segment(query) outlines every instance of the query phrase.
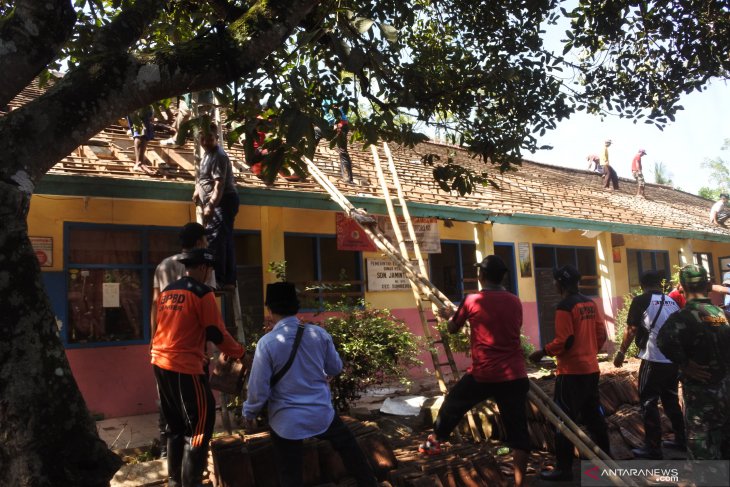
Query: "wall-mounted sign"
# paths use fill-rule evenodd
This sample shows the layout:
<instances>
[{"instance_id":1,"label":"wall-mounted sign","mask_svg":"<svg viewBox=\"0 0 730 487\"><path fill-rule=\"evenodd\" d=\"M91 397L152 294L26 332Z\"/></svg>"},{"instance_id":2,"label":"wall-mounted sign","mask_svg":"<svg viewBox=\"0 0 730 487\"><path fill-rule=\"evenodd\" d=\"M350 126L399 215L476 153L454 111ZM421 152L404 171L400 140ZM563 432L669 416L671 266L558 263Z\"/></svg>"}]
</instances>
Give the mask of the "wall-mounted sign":
<instances>
[{"instance_id":1,"label":"wall-mounted sign","mask_svg":"<svg viewBox=\"0 0 730 487\"><path fill-rule=\"evenodd\" d=\"M438 227L438 220L434 218L428 218L414 217L412 221L421 253L441 253L440 237ZM379 226L390 241L397 249L398 245L389 217L385 216L377 216L377 221ZM408 232L405 220L399 216L398 218L401 231L405 239L408 240ZM412 243L407 242L408 251L413 251Z\"/></svg>"},{"instance_id":2,"label":"wall-mounted sign","mask_svg":"<svg viewBox=\"0 0 730 487\"><path fill-rule=\"evenodd\" d=\"M527 277L532 277L532 271L529 242L519 242L518 245L519 262L520 270L520 276L524 278Z\"/></svg>"},{"instance_id":3,"label":"wall-mounted sign","mask_svg":"<svg viewBox=\"0 0 730 487\"><path fill-rule=\"evenodd\" d=\"M36 256L41 267L53 267L53 237L29 237Z\"/></svg>"},{"instance_id":4,"label":"wall-mounted sign","mask_svg":"<svg viewBox=\"0 0 730 487\"><path fill-rule=\"evenodd\" d=\"M403 271L394 261L387 259L366 259L367 273L367 287L369 292L388 291L402 291L411 289L409 281Z\"/></svg>"},{"instance_id":5,"label":"wall-mounted sign","mask_svg":"<svg viewBox=\"0 0 730 487\"><path fill-rule=\"evenodd\" d=\"M373 252L378 251L376 247L371 241L359 224L352 219L348 217L343 213L336 213L336 220L337 249L340 250Z\"/></svg>"}]
</instances>

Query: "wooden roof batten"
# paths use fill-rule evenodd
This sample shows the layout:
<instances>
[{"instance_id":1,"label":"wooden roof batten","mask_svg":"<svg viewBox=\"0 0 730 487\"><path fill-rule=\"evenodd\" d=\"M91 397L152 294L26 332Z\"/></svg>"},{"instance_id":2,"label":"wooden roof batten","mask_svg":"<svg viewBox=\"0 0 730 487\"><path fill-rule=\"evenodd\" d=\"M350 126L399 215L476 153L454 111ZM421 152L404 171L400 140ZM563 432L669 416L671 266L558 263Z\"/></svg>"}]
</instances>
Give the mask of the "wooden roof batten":
<instances>
[{"instance_id":1,"label":"wooden roof batten","mask_svg":"<svg viewBox=\"0 0 730 487\"><path fill-rule=\"evenodd\" d=\"M517 170L500 173L496 170L490 175L501 189L480 185L470 194L462 197L453 192L443 192L433 179L432 168L421 163L421 156L432 153L444 160L450 155L458 163L481 172L491 166L470 156L465 150L438 142L424 142L412 149L391 145L392 155L409 204L415 205L414 215L466 221L638 234L730 242L730 230L711 224L707 215L712 202L680 190L650 183L646 184L647 199L636 197L636 182L620 177L620 191L603 190L599 174L585 170L573 169L524 160ZM122 125L115 124L103 130L54 166L38 186L37 193L145 199L151 194L166 200L190 201L189 186L195 179L194 145L188 141L184 146L161 146L158 140L150 141L147 148L148 158L158 174L150 175L133 171L134 159L133 140ZM273 187L267 186L246 164L243 145L235 144L225 148L234 166L234 174L243 204L334 209L322 188L312 180L292 181L278 177ZM324 140L316 150L314 161L343 193L372 213L385 212L370 153L359 144L351 144L350 149L356 185L350 186L339 180L339 153ZM11 109L28 102L41 93L37 86L32 85L10 103ZM95 189L100 179L107 179L112 184L104 184L105 194L97 195ZM84 184L85 180L95 181L93 185ZM624 169L622 165L616 164L618 171ZM53 183L64 180L63 185Z\"/></svg>"}]
</instances>

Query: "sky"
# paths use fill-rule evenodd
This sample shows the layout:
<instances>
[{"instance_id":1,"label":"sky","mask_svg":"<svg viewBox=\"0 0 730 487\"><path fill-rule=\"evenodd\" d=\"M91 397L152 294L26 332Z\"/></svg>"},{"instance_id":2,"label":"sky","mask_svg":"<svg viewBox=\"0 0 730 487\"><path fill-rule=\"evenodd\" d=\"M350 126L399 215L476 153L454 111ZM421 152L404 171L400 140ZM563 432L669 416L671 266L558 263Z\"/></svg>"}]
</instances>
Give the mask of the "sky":
<instances>
[{"instance_id":1,"label":"sky","mask_svg":"<svg viewBox=\"0 0 730 487\"><path fill-rule=\"evenodd\" d=\"M649 184L654 182L654 166L656 162L663 162L675 187L694 194L703 186L714 187L708 170L701 168L702 161L720 156L730 162L730 151L722 151L725 138L730 140L730 83L716 79L701 92L694 92L681 98L680 103L684 108L661 132L655 125L640 121L635 124L630 120L612 116L603 117L578 113L558 124L557 128L538 140L538 146L551 145L553 150L522 154L525 159L567 167L587 169L586 155L599 154L606 139L612 139L609 155L611 164L620 176L632 179L631 162L639 149L645 149L647 153L642 159L644 177ZM543 25L546 32L544 42L545 48L561 54L566 32L570 27L568 20L563 17L554 25ZM577 5L577 0L569 0L563 6L570 11Z\"/></svg>"},{"instance_id":2,"label":"sky","mask_svg":"<svg viewBox=\"0 0 730 487\"><path fill-rule=\"evenodd\" d=\"M647 155L642 159L646 181L654 183L653 167L655 163L661 161L668 170L675 186L694 195L701 186L712 186L709 171L701 167L702 161L720 156L730 161L730 152L722 150L724 139L730 139L730 84L716 79L705 91L685 95L680 103L685 109L677 114L676 120L667 125L662 132L652 124L638 123L616 117L601 117L579 113L560 123L555 130L547 133L539 141L539 145L552 145L553 149L524 155L525 159L556 165L583 169L587 168L586 155L601 152L604 140L611 139L610 156L611 164L621 177L631 178L631 162L638 149L646 149Z\"/></svg>"}]
</instances>

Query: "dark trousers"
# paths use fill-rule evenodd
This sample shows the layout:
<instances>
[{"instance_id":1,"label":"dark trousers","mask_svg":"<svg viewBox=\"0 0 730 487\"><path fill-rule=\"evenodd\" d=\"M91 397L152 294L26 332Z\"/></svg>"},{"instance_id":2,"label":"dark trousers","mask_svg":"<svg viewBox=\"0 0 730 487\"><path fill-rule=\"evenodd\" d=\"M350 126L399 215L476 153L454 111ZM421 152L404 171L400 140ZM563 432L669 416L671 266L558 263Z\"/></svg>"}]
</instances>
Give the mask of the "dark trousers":
<instances>
[{"instance_id":1,"label":"dark trousers","mask_svg":"<svg viewBox=\"0 0 730 487\"><path fill-rule=\"evenodd\" d=\"M348 150L348 140L349 124L345 123L340 123L336 129L337 134L334 140L338 149L339 157L340 161L341 179L345 180L349 182L353 182L352 163ZM324 135L320 127L315 126L315 144L317 144Z\"/></svg>"},{"instance_id":2,"label":"dark trousers","mask_svg":"<svg viewBox=\"0 0 730 487\"><path fill-rule=\"evenodd\" d=\"M169 487L199 487L202 483L202 474L207 463L209 442L212 436L215 419L215 401L208 384L208 377L204 375L190 375L170 371L153 366L160 396L162 411L167 421L168 465Z\"/></svg>"},{"instance_id":3,"label":"dark trousers","mask_svg":"<svg viewBox=\"0 0 730 487\"><path fill-rule=\"evenodd\" d=\"M616 171L609 165L603 165L603 173L602 177L604 188L608 188L611 183L613 185L613 189L618 190L618 177Z\"/></svg>"},{"instance_id":4,"label":"dark trousers","mask_svg":"<svg viewBox=\"0 0 730 487\"><path fill-rule=\"evenodd\" d=\"M318 439L330 441L334 450L339 453L348 472L353 475L359 487L373 487L377 485L377 480L354 436L350 430L343 422L339 416L335 414L333 421L325 432L316 436ZM277 461L279 482L281 487L301 487L303 483L303 440L291 440L280 437L272 429L271 436Z\"/></svg>"},{"instance_id":5,"label":"dark trousers","mask_svg":"<svg viewBox=\"0 0 730 487\"><path fill-rule=\"evenodd\" d=\"M439 411L434 427L434 432L438 441L446 441L466 413L476 405L489 398L493 398L498 406L507 436L507 444L514 449L529 451L530 447L526 413L527 393L529 389L529 382L527 378L518 379L504 382L479 382L470 374L465 374L452 388L448 393Z\"/></svg>"},{"instance_id":6,"label":"dark trousers","mask_svg":"<svg viewBox=\"0 0 730 487\"><path fill-rule=\"evenodd\" d=\"M730 217L730 210L729 210L724 207L717 213L717 222L722 225L724 225Z\"/></svg>"},{"instance_id":7,"label":"dark trousers","mask_svg":"<svg viewBox=\"0 0 730 487\"><path fill-rule=\"evenodd\" d=\"M214 210L212 215L206 222L206 234L208 241L208 247L215 255L216 259L215 266L216 282L219 286L226 285L236 285L236 269L234 239L233 229L235 217L238 212L240 200L237 193L231 192L223 195L218 205Z\"/></svg>"},{"instance_id":8,"label":"dark trousers","mask_svg":"<svg viewBox=\"0 0 730 487\"><path fill-rule=\"evenodd\" d=\"M600 405L598 385L599 372L591 374L569 375L557 375L554 396L554 401L574 422L585 425L592 440L605 452L610 456L610 448L606 422ZM565 471L572 471L574 445L560 432L556 431L555 435L556 465L557 469Z\"/></svg>"},{"instance_id":9,"label":"dark trousers","mask_svg":"<svg viewBox=\"0 0 730 487\"><path fill-rule=\"evenodd\" d=\"M678 398L678 379L679 373L677 365L672 363L661 363L642 360L640 366L638 378L641 408L645 430L645 447L658 451L661 447L661 420L658 405L660 398L665 413L671 422L676 442L685 443L685 431L683 415Z\"/></svg>"}]
</instances>

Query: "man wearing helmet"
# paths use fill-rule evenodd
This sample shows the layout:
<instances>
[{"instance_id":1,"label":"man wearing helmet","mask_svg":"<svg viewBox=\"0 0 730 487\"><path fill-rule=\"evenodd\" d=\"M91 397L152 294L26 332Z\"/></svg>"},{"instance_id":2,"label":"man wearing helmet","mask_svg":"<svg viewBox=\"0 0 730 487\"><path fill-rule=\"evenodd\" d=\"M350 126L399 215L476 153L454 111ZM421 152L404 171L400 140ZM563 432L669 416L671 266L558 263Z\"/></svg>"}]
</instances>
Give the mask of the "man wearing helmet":
<instances>
[{"instance_id":1,"label":"man wearing helmet","mask_svg":"<svg viewBox=\"0 0 730 487\"><path fill-rule=\"evenodd\" d=\"M683 267L678 277L688 299L684 309L669 316L657 337L657 344L662 354L679 366L682 384L687 446L689 458L693 460L713 460L730 459L730 353L730 326L722 309L712 304L707 296L708 285L708 274L704 267L692 264Z\"/></svg>"}]
</instances>

